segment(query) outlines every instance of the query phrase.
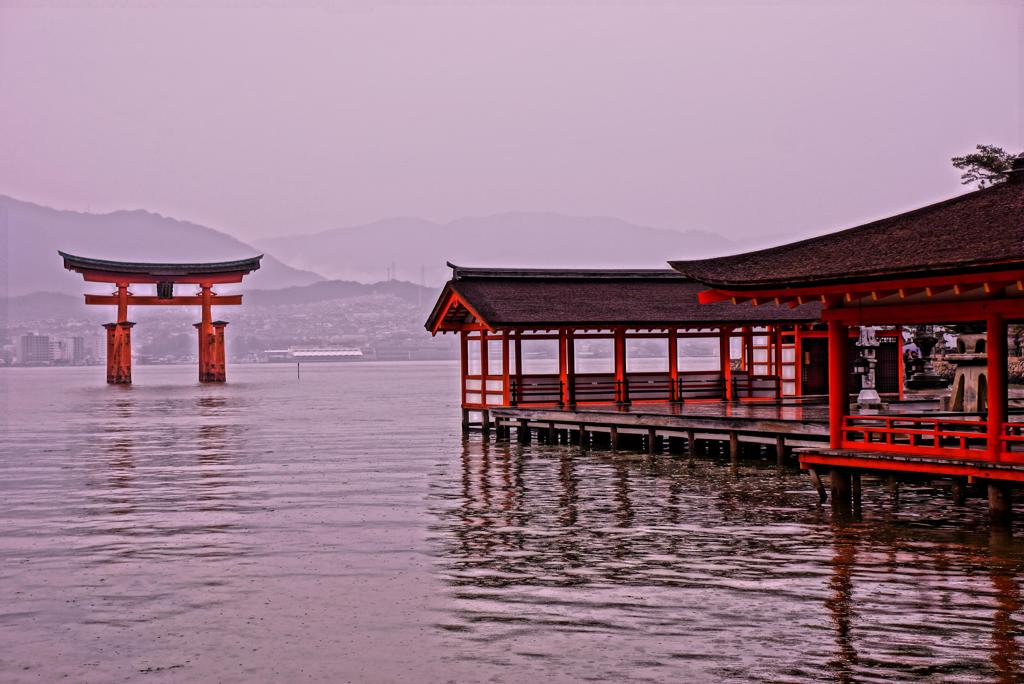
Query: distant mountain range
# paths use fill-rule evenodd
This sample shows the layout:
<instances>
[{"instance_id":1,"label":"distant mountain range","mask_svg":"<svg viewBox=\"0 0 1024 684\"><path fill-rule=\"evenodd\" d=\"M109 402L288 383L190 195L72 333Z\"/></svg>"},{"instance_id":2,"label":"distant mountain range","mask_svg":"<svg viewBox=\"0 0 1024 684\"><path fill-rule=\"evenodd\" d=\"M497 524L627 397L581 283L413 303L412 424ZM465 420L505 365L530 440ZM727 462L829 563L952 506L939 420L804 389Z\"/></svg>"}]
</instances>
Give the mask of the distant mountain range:
<instances>
[{"instance_id":1,"label":"distant mountain range","mask_svg":"<svg viewBox=\"0 0 1024 684\"><path fill-rule=\"evenodd\" d=\"M469 266L667 268L666 260L712 256L738 251L736 244L718 235L696 230L681 231L650 228L607 217L584 217L547 213L513 212L438 223L414 218L396 218L316 233L263 240L257 244L293 267L311 270L328 277L366 281L379 280L387 275L435 286L447 280L450 272L445 266L446 261Z\"/></svg>"},{"instance_id":2,"label":"distant mountain range","mask_svg":"<svg viewBox=\"0 0 1024 684\"><path fill-rule=\"evenodd\" d=\"M213 261L235 259L260 254L259 249L214 229L140 210L93 214L52 209L0 195L0 269L0 296L15 296L35 292L81 293L84 289L81 276L63 269L57 249L84 256L118 260L155 261ZM261 269L246 279L247 286L270 289L309 284L324 279L320 275L288 266L269 254L264 257Z\"/></svg>"},{"instance_id":3,"label":"distant mountain range","mask_svg":"<svg viewBox=\"0 0 1024 684\"><path fill-rule=\"evenodd\" d=\"M439 223L413 218L397 218L310 234L267 239L254 246L212 228L136 209L94 214L48 208L0 195L0 269L0 298L39 292L79 294L84 290L80 276L62 269L57 249L80 255L117 260L164 261L228 260L265 252L262 269L245 279L245 290L272 290L310 285L327 279L371 283L389 279L419 282L435 288L449 277L446 261L469 266L666 268L667 259L708 257L738 251L740 246L721 236L697 230L680 231L650 228L607 217L584 217L547 213L512 212ZM341 286L324 282L323 288L302 289L302 295L317 296ZM762 245L743 244L743 250Z\"/></svg>"}]
</instances>

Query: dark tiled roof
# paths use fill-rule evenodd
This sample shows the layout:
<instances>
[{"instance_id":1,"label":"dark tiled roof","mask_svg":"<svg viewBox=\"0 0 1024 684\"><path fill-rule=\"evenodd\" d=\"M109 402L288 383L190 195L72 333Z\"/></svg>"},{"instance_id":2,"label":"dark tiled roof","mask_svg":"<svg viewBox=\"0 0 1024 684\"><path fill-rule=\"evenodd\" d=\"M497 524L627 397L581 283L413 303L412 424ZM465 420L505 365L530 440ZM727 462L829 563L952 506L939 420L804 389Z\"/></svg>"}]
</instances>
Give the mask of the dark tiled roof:
<instances>
[{"instance_id":1,"label":"dark tiled roof","mask_svg":"<svg viewBox=\"0 0 1024 684\"><path fill-rule=\"evenodd\" d=\"M820 316L820 306L815 303L792 308L770 304L757 307L727 303L699 304L697 294L707 288L670 270L644 271L588 270L467 269L453 266L453 278L446 285L426 325L428 330L433 330L451 292L456 293L492 327L604 327L614 325L637 327L664 325L688 325L751 324L817 321Z\"/></svg>"},{"instance_id":2,"label":"dark tiled roof","mask_svg":"<svg viewBox=\"0 0 1024 684\"><path fill-rule=\"evenodd\" d=\"M221 262L193 263L150 263L103 260L77 256L58 251L59 255L64 259L64 265L66 269L80 272L85 270L116 274L144 274L156 276L179 276L243 272L247 273L259 269L262 255L250 258Z\"/></svg>"},{"instance_id":3,"label":"dark tiled roof","mask_svg":"<svg viewBox=\"0 0 1024 684\"><path fill-rule=\"evenodd\" d=\"M713 259L670 262L674 269L693 279L721 289L778 288L954 273L998 270L1024 267L1024 181L1014 180L895 216L827 235L769 249Z\"/></svg>"}]
</instances>

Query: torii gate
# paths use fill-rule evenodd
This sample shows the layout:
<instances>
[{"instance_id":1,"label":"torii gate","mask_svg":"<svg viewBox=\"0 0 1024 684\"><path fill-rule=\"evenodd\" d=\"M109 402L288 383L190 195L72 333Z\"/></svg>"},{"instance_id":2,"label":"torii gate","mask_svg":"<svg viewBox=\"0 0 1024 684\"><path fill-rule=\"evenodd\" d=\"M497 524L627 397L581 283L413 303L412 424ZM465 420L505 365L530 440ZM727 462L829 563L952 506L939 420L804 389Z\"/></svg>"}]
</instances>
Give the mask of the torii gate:
<instances>
[{"instance_id":1,"label":"torii gate","mask_svg":"<svg viewBox=\"0 0 1024 684\"><path fill-rule=\"evenodd\" d=\"M213 305L241 305L242 295L218 295L212 291L212 285L241 282L244 276L260 267L261 256L226 262L177 264L171 263L138 263L94 259L58 252L63 259L65 268L82 274L85 281L113 283L117 289L112 295L85 295L86 305L117 305L117 321L103 325L107 331L107 384L131 384L131 329L135 324L128 320L128 305L164 306L171 305L201 306L201 321L195 325L198 331L199 382L222 382L226 381L224 339L225 321L213 321L211 309ZM131 284L156 284L157 296L134 296L128 289ZM200 292L193 296L174 296L174 284L193 284L199 286Z\"/></svg>"}]
</instances>

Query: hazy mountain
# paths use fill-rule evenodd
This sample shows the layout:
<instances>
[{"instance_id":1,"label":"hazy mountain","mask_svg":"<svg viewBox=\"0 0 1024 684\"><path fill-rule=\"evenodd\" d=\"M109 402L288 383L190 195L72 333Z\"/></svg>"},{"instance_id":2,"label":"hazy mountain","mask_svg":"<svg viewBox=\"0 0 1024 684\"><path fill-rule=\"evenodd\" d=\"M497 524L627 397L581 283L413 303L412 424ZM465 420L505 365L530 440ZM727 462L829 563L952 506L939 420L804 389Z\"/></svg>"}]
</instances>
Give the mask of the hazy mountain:
<instances>
[{"instance_id":1,"label":"hazy mountain","mask_svg":"<svg viewBox=\"0 0 1024 684\"><path fill-rule=\"evenodd\" d=\"M389 295L411 303L432 304L438 294L436 288L422 287L413 283L395 280L372 283L363 283L341 280L326 280L308 285L271 290L250 290L245 295L245 304L259 306L268 305L298 305L333 300L376 295Z\"/></svg>"},{"instance_id":2,"label":"hazy mountain","mask_svg":"<svg viewBox=\"0 0 1024 684\"><path fill-rule=\"evenodd\" d=\"M156 261L215 261L241 258L259 254L260 250L214 229L140 210L93 214L51 209L0 195L0 269L0 296L12 296L39 291L69 293L83 292L82 276L65 270L57 253L58 249L78 255L119 260ZM246 287L275 288L307 284L321 280L322 276L285 265L269 254L264 257L260 270L246 278Z\"/></svg>"},{"instance_id":3,"label":"hazy mountain","mask_svg":"<svg viewBox=\"0 0 1024 684\"><path fill-rule=\"evenodd\" d=\"M425 284L436 285L449 278L445 261L472 266L667 268L666 260L712 256L737 251L737 245L720 236L700 231L679 231L642 227L615 218L569 216L551 213L516 213L462 219L442 224L414 218L393 218L367 224L304 235L263 240L259 245L294 267L313 270L328 277L367 281L380 280L394 262L394 277L419 282L422 273Z\"/></svg>"},{"instance_id":4,"label":"hazy mountain","mask_svg":"<svg viewBox=\"0 0 1024 684\"><path fill-rule=\"evenodd\" d=\"M268 290L247 289L244 295L244 308L268 306L301 306L324 302L374 296L390 296L411 305L423 307L427 312L437 296L437 289L401 281L392 281L369 283L334 280L326 280L307 285ZM36 292L0 299L0 319L15 323L53 319L97 319L109 317L109 308L86 306L80 293L75 295L51 292ZM140 315L137 309L132 315Z\"/></svg>"},{"instance_id":5,"label":"hazy mountain","mask_svg":"<svg viewBox=\"0 0 1024 684\"><path fill-rule=\"evenodd\" d=\"M109 307L85 306L83 296L48 292L36 292L29 294L0 299L0 319L6 323L16 324L24 321L63 320L104 320L109 317Z\"/></svg>"}]
</instances>

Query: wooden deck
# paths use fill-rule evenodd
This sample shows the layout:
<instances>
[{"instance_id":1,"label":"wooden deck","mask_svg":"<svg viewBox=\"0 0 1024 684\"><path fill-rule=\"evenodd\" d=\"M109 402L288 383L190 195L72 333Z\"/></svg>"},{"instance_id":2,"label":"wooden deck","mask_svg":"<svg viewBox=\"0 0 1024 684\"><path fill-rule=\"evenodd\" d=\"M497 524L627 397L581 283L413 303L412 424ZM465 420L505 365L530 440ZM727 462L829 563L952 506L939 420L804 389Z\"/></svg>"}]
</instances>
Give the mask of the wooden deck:
<instances>
[{"instance_id":1,"label":"wooden deck","mask_svg":"<svg viewBox=\"0 0 1024 684\"><path fill-rule=\"evenodd\" d=\"M780 437L786 446L819 446L829 441L828 406L818 403L784 402L722 402L686 403L650 402L622 406L614 404L594 404L569 408L547 407L503 407L490 409L490 419L499 429L506 426L538 428L573 429L583 428L589 431L606 432L613 429L626 434L652 434L663 437L695 435L699 439L726 440L733 436L741 442L768 444L779 444ZM926 412L936 404L929 402L906 402L888 412L907 414Z\"/></svg>"},{"instance_id":2,"label":"wooden deck","mask_svg":"<svg viewBox=\"0 0 1024 684\"><path fill-rule=\"evenodd\" d=\"M490 417L499 427L508 423L520 426L524 420L529 427L582 428L592 432L605 432L614 428L625 434L647 434L653 429L658 436L684 436L693 431L699 439L728 439L733 432L740 441L775 444L779 436L783 436L789 446L818 446L828 439L828 408L820 405L806 406L769 403L749 404L710 402L685 404L654 403L623 406L612 404L590 405L567 409L551 407L520 407L491 409Z\"/></svg>"}]
</instances>

